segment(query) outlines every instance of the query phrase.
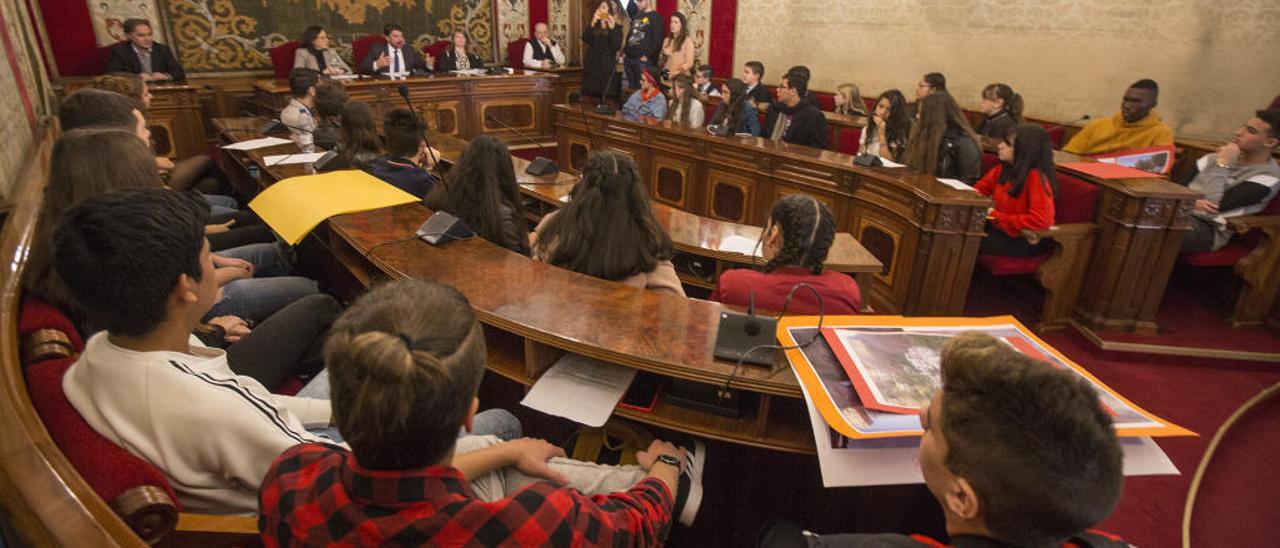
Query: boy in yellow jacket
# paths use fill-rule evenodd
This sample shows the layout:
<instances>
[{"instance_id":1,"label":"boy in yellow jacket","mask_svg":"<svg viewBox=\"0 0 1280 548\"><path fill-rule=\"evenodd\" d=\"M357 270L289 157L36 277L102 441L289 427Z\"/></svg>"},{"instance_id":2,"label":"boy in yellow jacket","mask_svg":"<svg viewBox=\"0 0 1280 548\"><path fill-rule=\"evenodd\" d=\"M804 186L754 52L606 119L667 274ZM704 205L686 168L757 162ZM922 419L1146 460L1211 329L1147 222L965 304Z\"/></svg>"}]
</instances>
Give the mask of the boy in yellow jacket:
<instances>
[{"instance_id":1,"label":"boy in yellow jacket","mask_svg":"<svg viewBox=\"0 0 1280 548\"><path fill-rule=\"evenodd\" d=\"M1149 79L1142 79L1130 86L1124 96L1120 112L1108 118L1099 119L1087 125L1069 141L1063 150L1077 155L1096 155L1114 151L1174 144L1174 132L1152 109L1157 105L1159 89L1156 82Z\"/></svg>"}]
</instances>

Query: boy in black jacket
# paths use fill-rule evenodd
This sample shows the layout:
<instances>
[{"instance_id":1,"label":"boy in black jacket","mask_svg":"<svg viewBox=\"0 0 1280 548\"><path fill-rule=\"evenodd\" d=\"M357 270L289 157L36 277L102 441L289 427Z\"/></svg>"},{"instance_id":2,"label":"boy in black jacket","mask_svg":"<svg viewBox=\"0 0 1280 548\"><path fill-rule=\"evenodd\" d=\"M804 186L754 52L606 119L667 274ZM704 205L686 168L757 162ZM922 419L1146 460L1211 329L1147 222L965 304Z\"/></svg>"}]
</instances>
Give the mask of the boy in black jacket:
<instances>
[{"instance_id":1,"label":"boy in black jacket","mask_svg":"<svg viewBox=\"0 0 1280 548\"><path fill-rule=\"evenodd\" d=\"M829 131L824 115L814 101L806 101L808 78L802 73L793 70L784 76L777 91L777 101L771 105L760 136L789 143L823 149L827 148Z\"/></svg>"}]
</instances>

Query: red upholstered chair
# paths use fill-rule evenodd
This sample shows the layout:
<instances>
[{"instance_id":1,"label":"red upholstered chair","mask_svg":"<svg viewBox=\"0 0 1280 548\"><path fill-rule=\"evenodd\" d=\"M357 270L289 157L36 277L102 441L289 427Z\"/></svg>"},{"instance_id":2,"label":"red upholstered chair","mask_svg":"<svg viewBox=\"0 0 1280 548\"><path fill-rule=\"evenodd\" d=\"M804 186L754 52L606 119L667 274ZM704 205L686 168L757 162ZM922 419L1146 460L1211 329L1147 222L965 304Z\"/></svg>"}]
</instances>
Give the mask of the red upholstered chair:
<instances>
[{"instance_id":1,"label":"red upholstered chair","mask_svg":"<svg viewBox=\"0 0 1280 548\"><path fill-rule=\"evenodd\" d=\"M525 49L525 45L530 41L528 38L520 38L520 39L510 43L507 45L508 65L514 69L523 69L523 54Z\"/></svg>"},{"instance_id":2,"label":"red upholstered chair","mask_svg":"<svg viewBox=\"0 0 1280 548\"><path fill-rule=\"evenodd\" d=\"M982 172L985 174L999 163L999 159L997 154L992 152L983 152L982 157Z\"/></svg>"},{"instance_id":3,"label":"red upholstered chair","mask_svg":"<svg viewBox=\"0 0 1280 548\"><path fill-rule=\"evenodd\" d=\"M859 150L859 141L861 137L862 128L840 128L837 149L837 151L846 154L853 155L857 155Z\"/></svg>"},{"instance_id":4,"label":"red upholstered chair","mask_svg":"<svg viewBox=\"0 0 1280 548\"><path fill-rule=\"evenodd\" d=\"M26 298L21 307L17 331L22 342L24 372L31 403L58 449L99 498L105 501L143 541L153 544L163 539L172 540L178 545L189 544L181 539L217 539L219 545L258 545L256 523L254 518L181 514L177 496L165 477L157 468L98 434L71 405L62 389L62 378L83 349L83 341L68 318L54 307L36 298ZM180 519L200 525L179 526Z\"/></svg>"},{"instance_id":5,"label":"red upholstered chair","mask_svg":"<svg viewBox=\"0 0 1280 548\"><path fill-rule=\"evenodd\" d=\"M103 73L105 73L110 54L111 49L115 44L110 45L97 48L94 53L95 66L97 67L96 71Z\"/></svg>"},{"instance_id":6,"label":"red upholstered chair","mask_svg":"<svg viewBox=\"0 0 1280 548\"><path fill-rule=\"evenodd\" d=\"M355 67L358 73L359 67L374 44L376 44L381 41L385 41L385 37L380 34L372 34L360 38L353 41L352 45L353 61L353 67Z\"/></svg>"},{"instance_id":7,"label":"red upholstered chair","mask_svg":"<svg viewBox=\"0 0 1280 548\"><path fill-rule=\"evenodd\" d=\"M834 94L823 92L814 92L815 97L817 98L820 109L824 111L834 111L835 105Z\"/></svg>"},{"instance_id":8,"label":"red upholstered chair","mask_svg":"<svg viewBox=\"0 0 1280 548\"><path fill-rule=\"evenodd\" d=\"M426 55L434 59L435 59L438 64L440 58L451 43L449 40L441 40L424 47L422 52Z\"/></svg>"},{"instance_id":9,"label":"red upholstered chair","mask_svg":"<svg viewBox=\"0 0 1280 548\"><path fill-rule=\"evenodd\" d=\"M1042 123L1040 125L1045 128L1055 149L1060 149L1063 145L1065 137L1065 128L1062 124Z\"/></svg>"},{"instance_id":10,"label":"red upholstered chair","mask_svg":"<svg viewBox=\"0 0 1280 548\"><path fill-rule=\"evenodd\" d=\"M294 65L295 52L301 45L301 41L290 41L270 49L269 54L276 79L283 79L287 78Z\"/></svg>"},{"instance_id":11,"label":"red upholstered chair","mask_svg":"<svg viewBox=\"0 0 1280 548\"><path fill-rule=\"evenodd\" d=\"M1058 183L1058 193L1055 199L1056 224L1045 230L1036 231L1024 230L1022 236L1033 244L1046 240L1052 241L1051 250L1038 256L1022 258L993 255L979 255L978 264L995 276L1034 274L1046 292L1040 320L1035 329L1043 331L1065 328L1080 291L1085 271L1088 266L1098 228L1095 221L1098 190L1096 186L1074 176L1059 171L1055 173Z\"/></svg>"},{"instance_id":12,"label":"red upholstered chair","mask_svg":"<svg viewBox=\"0 0 1280 548\"><path fill-rule=\"evenodd\" d=\"M874 114L876 106L877 97L867 97L863 96L863 101L869 114Z\"/></svg>"},{"instance_id":13,"label":"red upholstered chair","mask_svg":"<svg viewBox=\"0 0 1280 548\"><path fill-rule=\"evenodd\" d=\"M1234 327L1257 325L1265 321L1277 299L1277 293L1280 289L1280 198L1273 198L1265 210L1255 215L1238 217L1228 219L1228 226L1235 234L1225 247L1217 251L1181 254L1178 261L1185 265L1197 267L1232 267L1243 284L1231 317L1231 322Z\"/></svg>"}]
</instances>

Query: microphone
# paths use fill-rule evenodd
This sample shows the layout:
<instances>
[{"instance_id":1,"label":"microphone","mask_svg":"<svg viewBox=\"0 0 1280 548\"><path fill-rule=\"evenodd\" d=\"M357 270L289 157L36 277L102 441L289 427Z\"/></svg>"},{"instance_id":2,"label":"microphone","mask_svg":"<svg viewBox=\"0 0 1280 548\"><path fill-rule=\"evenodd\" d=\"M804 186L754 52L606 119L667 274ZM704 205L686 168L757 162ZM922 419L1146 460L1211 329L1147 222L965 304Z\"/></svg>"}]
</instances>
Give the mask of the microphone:
<instances>
[{"instance_id":1,"label":"microphone","mask_svg":"<svg viewBox=\"0 0 1280 548\"><path fill-rule=\"evenodd\" d=\"M1066 123L1053 123L1043 128L1047 131L1050 131L1056 129L1065 129L1065 127L1074 125L1091 119L1091 115L1085 114L1081 117Z\"/></svg>"},{"instance_id":2,"label":"microphone","mask_svg":"<svg viewBox=\"0 0 1280 548\"><path fill-rule=\"evenodd\" d=\"M614 67L609 76L609 80L606 84L606 88L603 91L600 101L594 109L596 113L606 115L614 114L616 110L607 104L607 100L608 94L617 73L617 65L615 61Z\"/></svg>"},{"instance_id":3,"label":"microphone","mask_svg":"<svg viewBox=\"0 0 1280 548\"><path fill-rule=\"evenodd\" d=\"M258 131L263 134L278 133L289 131L294 131L300 133L314 133L314 130L310 130L293 126L286 124L277 118L270 118L252 113L248 111L241 111L241 115L268 122Z\"/></svg>"},{"instance_id":4,"label":"microphone","mask_svg":"<svg viewBox=\"0 0 1280 548\"><path fill-rule=\"evenodd\" d=\"M559 171L558 165L551 159L541 156L536 156L535 158L526 169L524 173L536 176L543 176L555 174ZM491 115L486 114L486 119L495 122L504 128L513 132L530 144L538 148L542 148L542 146L526 134Z\"/></svg>"},{"instance_id":5,"label":"microphone","mask_svg":"<svg viewBox=\"0 0 1280 548\"><path fill-rule=\"evenodd\" d=\"M410 111L416 113L416 111L410 101L409 96L409 90L407 84L401 83L396 86L398 93L401 97ZM419 130L424 142L428 148L428 154L431 159L433 165L438 165L438 160L435 155L432 147L427 136L425 120Z\"/></svg>"}]
</instances>

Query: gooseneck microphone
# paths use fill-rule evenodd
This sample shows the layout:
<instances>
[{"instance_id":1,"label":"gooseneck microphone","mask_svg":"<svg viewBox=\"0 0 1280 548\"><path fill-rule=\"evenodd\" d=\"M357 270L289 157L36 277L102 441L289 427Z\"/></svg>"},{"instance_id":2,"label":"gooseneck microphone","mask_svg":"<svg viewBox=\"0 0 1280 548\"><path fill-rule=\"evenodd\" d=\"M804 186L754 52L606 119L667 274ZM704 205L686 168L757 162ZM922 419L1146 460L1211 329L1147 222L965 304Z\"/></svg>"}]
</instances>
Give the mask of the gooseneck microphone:
<instances>
[{"instance_id":1,"label":"gooseneck microphone","mask_svg":"<svg viewBox=\"0 0 1280 548\"><path fill-rule=\"evenodd\" d=\"M559 171L558 165L551 159L541 156L536 156L535 158L526 169L525 173L536 176L543 176L555 174ZM486 114L486 119L496 123L520 137L528 143L538 148L542 148L541 145L524 133L491 115Z\"/></svg>"},{"instance_id":2,"label":"gooseneck microphone","mask_svg":"<svg viewBox=\"0 0 1280 548\"><path fill-rule=\"evenodd\" d=\"M425 118L420 127L420 133L424 142L428 148L428 154L431 159L433 166L438 165L438 158L434 155L434 150L429 141L427 135ZM407 84L401 83L396 86L398 93L404 101L408 109L416 114L416 111L410 101L409 96L409 90Z\"/></svg>"}]
</instances>

